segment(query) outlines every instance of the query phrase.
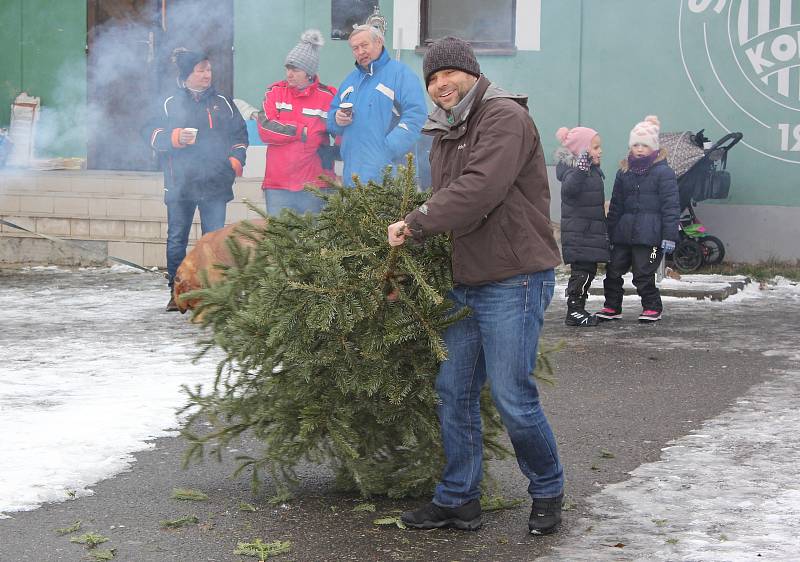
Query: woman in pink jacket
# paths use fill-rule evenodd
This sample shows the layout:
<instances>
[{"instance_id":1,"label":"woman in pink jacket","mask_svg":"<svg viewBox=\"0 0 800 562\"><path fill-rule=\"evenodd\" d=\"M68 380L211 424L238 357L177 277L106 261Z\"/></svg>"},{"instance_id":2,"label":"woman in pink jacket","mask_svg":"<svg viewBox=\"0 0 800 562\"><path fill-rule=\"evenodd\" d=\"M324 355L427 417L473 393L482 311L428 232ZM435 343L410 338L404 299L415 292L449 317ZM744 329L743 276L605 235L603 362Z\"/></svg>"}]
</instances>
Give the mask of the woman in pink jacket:
<instances>
[{"instance_id":1,"label":"woman in pink jacket","mask_svg":"<svg viewBox=\"0 0 800 562\"><path fill-rule=\"evenodd\" d=\"M326 130L329 106L336 93L335 88L320 83L317 74L319 59L319 48L323 43L322 34L317 30L307 30L301 36L301 41L288 54L285 60L286 79L272 84L267 91L258 123L260 137L268 146L267 151L265 176L262 184L268 215L277 215L286 207L301 213L308 211L318 213L324 204L322 200L302 188L308 183L323 188L326 183L318 178L322 175L334 177L332 158L324 164L320 155L331 148L330 137Z\"/></svg>"}]
</instances>

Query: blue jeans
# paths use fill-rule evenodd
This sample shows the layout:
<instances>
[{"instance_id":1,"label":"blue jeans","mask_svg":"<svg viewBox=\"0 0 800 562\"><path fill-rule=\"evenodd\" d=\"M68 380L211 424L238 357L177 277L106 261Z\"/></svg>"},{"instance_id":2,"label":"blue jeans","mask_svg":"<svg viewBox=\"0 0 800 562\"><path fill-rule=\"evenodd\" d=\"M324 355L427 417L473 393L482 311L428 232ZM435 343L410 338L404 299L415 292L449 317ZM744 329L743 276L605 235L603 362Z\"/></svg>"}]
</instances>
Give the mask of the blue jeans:
<instances>
[{"instance_id":1,"label":"blue jeans","mask_svg":"<svg viewBox=\"0 0 800 562\"><path fill-rule=\"evenodd\" d=\"M530 481L528 492L534 498L548 498L558 496L563 490L563 469L558 456L554 435L541 407L537 387L532 375L536 362L538 342L545 311L552 298L555 284L554 271L550 270L515 276L502 281L479 286L455 286L447 296L455 303L454 311L468 306L473 313L450 327L443 333L449 356L441 365L436 384L440 402L438 411L446 460L444 471L435 491L434 503L443 507L457 507L479 497L483 457L480 400L481 390L488 377L492 397L510 437L520 469Z\"/></svg>"},{"instance_id":2,"label":"blue jeans","mask_svg":"<svg viewBox=\"0 0 800 562\"><path fill-rule=\"evenodd\" d=\"M202 234L206 234L223 227L225 223L227 202L223 200L179 200L167 203L167 212L168 226L166 254L167 258L168 279L169 287L173 286L174 278L178 268L185 257L195 209L199 208Z\"/></svg>"},{"instance_id":3,"label":"blue jeans","mask_svg":"<svg viewBox=\"0 0 800 562\"><path fill-rule=\"evenodd\" d=\"M269 216L278 216L284 208L292 209L299 214L303 214L309 211L314 214L318 214L324 207L324 200L307 191L291 191L283 189L268 188L264 190L266 209Z\"/></svg>"}]
</instances>

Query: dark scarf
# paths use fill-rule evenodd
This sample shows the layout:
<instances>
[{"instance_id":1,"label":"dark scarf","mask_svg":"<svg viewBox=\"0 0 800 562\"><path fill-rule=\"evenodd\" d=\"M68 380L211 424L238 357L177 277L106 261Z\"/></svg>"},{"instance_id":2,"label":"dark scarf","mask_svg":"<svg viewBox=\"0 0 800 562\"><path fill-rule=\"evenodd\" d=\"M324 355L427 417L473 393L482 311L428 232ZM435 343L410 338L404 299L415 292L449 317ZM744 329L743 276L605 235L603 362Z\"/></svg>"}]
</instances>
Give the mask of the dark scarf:
<instances>
[{"instance_id":1,"label":"dark scarf","mask_svg":"<svg viewBox=\"0 0 800 562\"><path fill-rule=\"evenodd\" d=\"M661 152L658 150L654 150L650 155L641 157L636 157L630 152L628 156L628 163L630 171L637 175L642 175L646 174L655 162Z\"/></svg>"}]
</instances>

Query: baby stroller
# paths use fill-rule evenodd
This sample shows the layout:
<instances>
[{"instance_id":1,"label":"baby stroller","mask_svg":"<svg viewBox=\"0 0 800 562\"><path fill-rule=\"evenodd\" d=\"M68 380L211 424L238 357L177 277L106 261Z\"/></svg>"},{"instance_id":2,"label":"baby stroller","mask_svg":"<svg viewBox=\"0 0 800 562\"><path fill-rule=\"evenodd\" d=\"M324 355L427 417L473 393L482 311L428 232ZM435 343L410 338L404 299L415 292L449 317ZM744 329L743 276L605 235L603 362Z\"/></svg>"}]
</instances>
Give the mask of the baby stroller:
<instances>
[{"instance_id":1,"label":"baby stroller","mask_svg":"<svg viewBox=\"0 0 800 562\"><path fill-rule=\"evenodd\" d=\"M729 133L713 144L703 135L704 129L696 133L686 132L664 133L659 136L660 145L668 150L667 161L677 176L681 213L679 229L679 239L671 256L674 267L679 271L685 273L694 271L705 265L715 265L721 263L725 254L724 245L720 239L709 234L696 215L692 204L709 199L726 199L729 194L731 178L726 168L728 151L743 138L742 133Z\"/></svg>"}]
</instances>

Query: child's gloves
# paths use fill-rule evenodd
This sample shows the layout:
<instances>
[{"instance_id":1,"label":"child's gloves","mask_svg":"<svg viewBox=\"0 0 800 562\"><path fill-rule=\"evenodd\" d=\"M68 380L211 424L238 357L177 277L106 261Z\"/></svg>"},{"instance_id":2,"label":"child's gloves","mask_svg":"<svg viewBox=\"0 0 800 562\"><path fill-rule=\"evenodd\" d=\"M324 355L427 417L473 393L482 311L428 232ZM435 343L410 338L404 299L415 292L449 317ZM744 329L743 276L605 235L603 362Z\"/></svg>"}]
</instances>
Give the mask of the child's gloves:
<instances>
[{"instance_id":1,"label":"child's gloves","mask_svg":"<svg viewBox=\"0 0 800 562\"><path fill-rule=\"evenodd\" d=\"M588 172L591 166L591 158L589 155L588 151L584 151L579 157L577 161L576 167L581 171Z\"/></svg>"},{"instance_id":2,"label":"child's gloves","mask_svg":"<svg viewBox=\"0 0 800 562\"><path fill-rule=\"evenodd\" d=\"M676 245L674 241L668 240L662 240L661 245L662 250L667 254L671 254L674 250Z\"/></svg>"}]
</instances>

